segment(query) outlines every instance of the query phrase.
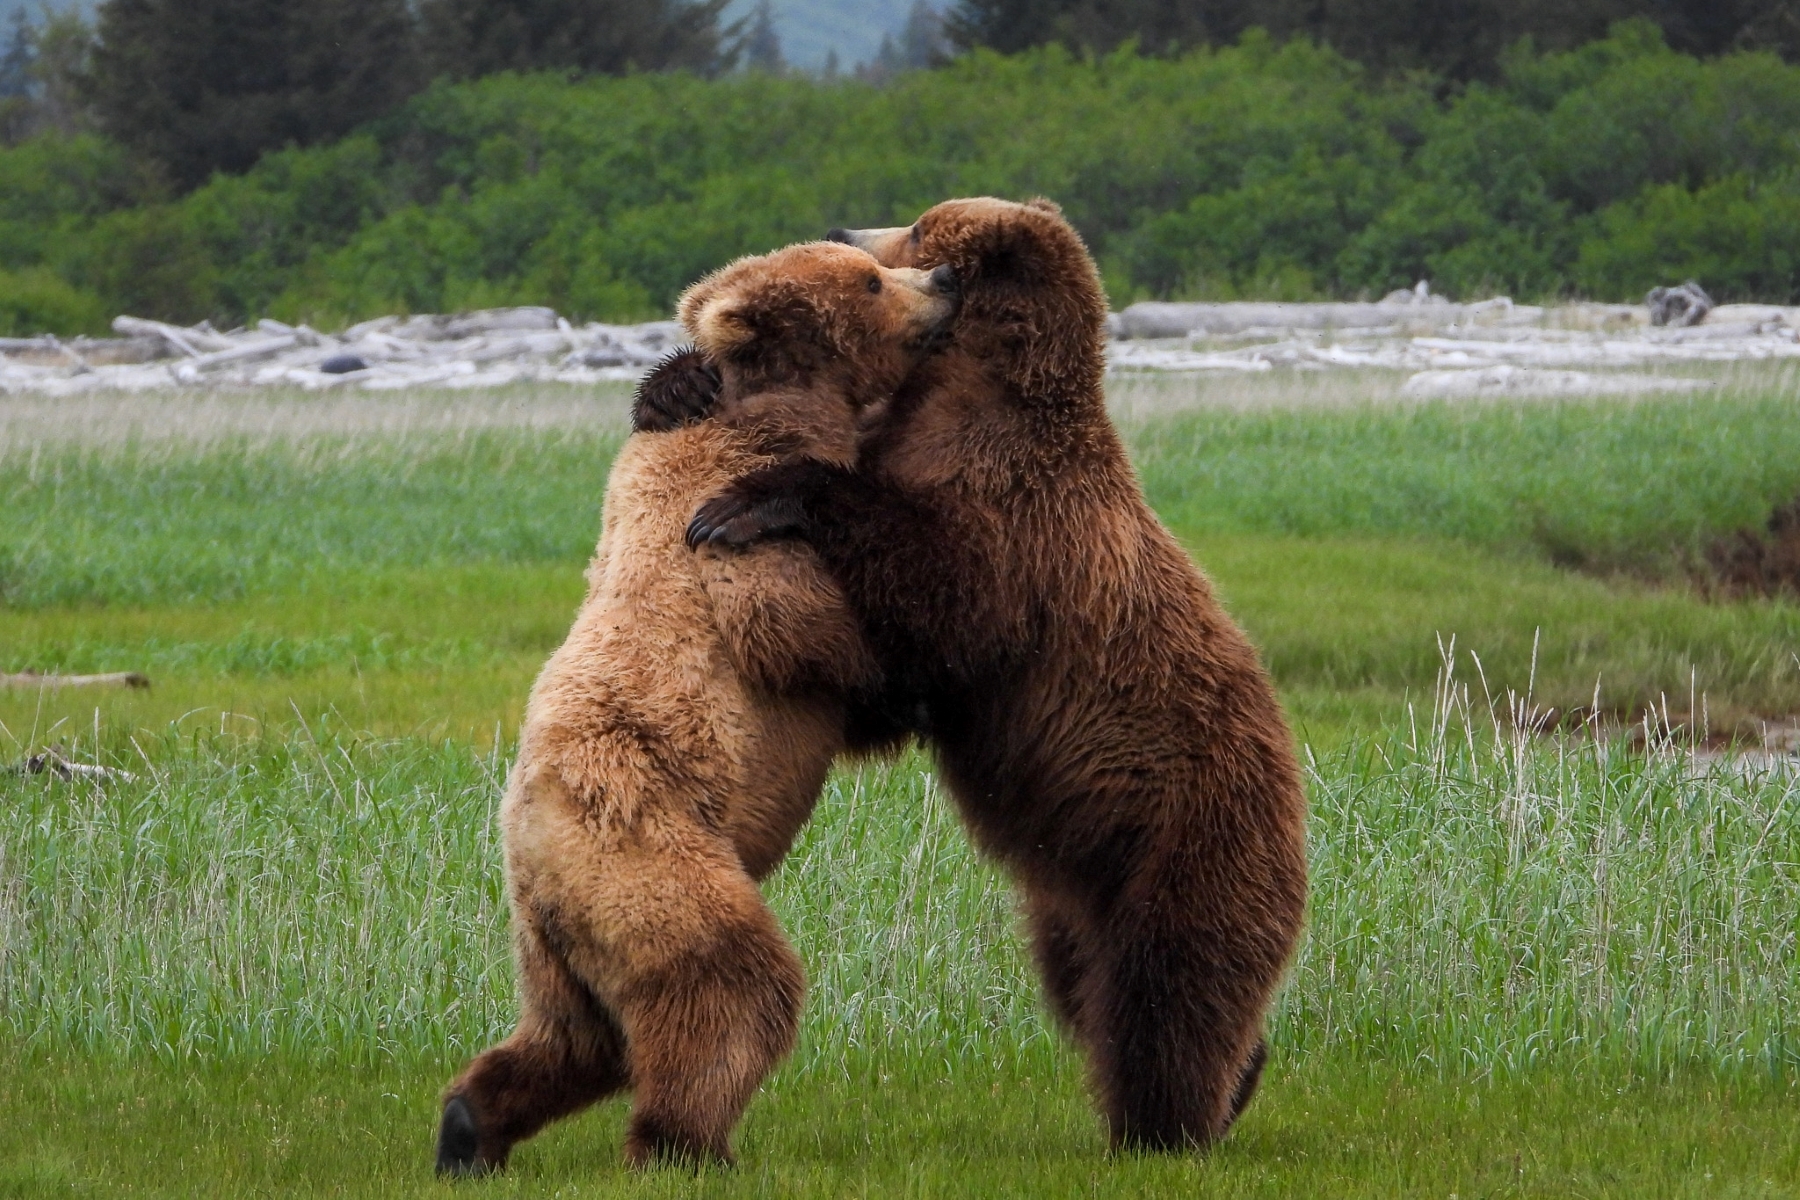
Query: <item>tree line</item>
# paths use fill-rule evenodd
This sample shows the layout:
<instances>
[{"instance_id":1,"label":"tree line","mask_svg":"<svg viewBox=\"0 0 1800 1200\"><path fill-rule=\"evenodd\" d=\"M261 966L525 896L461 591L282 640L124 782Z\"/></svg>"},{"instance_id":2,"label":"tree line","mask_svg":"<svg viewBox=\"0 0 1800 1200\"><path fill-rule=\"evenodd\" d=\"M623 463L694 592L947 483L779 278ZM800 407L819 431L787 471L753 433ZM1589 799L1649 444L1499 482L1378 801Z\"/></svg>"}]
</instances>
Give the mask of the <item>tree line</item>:
<instances>
[{"instance_id":1,"label":"tree line","mask_svg":"<svg viewBox=\"0 0 1800 1200\"><path fill-rule=\"evenodd\" d=\"M48 128L66 133L88 126L127 148L177 192L195 188L217 171L242 172L270 149L328 141L390 111L433 79L465 80L502 72L559 71L573 75L678 70L713 76L735 64L739 27L720 24L726 0L418 0L105 0L92 27L66 13L33 27L20 12L0 62L0 97L10 96L13 140ZM61 107L46 113L27 101L54 93Z\"/></svg>"},{"instance_id":2,"label":"tree line","mask_svg":"<svg viewBox=\"0 0 1800 1200\"><path fill-rule=\"evenodd\" d=\"M134 158L116 142L91 135L35 139L0 153L0 333L101 331L116 312L235 325L263 316L330 327L381 313L548 303L573 317L631 321L663 315L685 284L731 258L849 225L896 225L949 194L1052 195L1097 254L1111 300L1370 297L1426 279L1448 296L1640 298L1649 286L1696 277L1718 298L1800 303L1800 68L1762 51L1699 58L1672 50L1656 25L1639 20L1569 52L1510 55L1497 78L1445 92L1431 75L1383 76L1310 41L1246 33L1235 46L1154 57L1123 49L1092 59L1053 45L1004 56L982 49L881 83L749 71L709 80L687 71L570 79L548 72L430 85L389 116L339 140L277 151L178 198L147 192Z\"/></svg>"},{"instance_id":3,"label":"tree line","mask_svg":"<svg viewBox=\"0 0 1800 1200\"><path fill-rule=\"evenodd\" d=\"M554 71L570 77L684 70L707 79L740 67L776 74L784 69L766 1L750 18L725 23L725 0L153 0L105 0L92 29L77 16L54 16L35 26L20 13L0 54L0 139L11 144L40 133L93 129L130 152L147 179L177 194L200 186L216 172L241 173L272 149L326 143L392 111L434 80L466 81L502 72ZM945 0L943 11L917 0L904 30L856 74L875 83L982 48L1009 54L1054 43L1079 54L1106 54L1123 47L1162 58L1235 44L1251 29L1265 29L1277 42L1304 38L1389 77L1426 72L1443 88L1501 79L1508 54L1565 51L1598 38L1620 19L1653 21L1672 50L1700 57L1750 49L1800 57L1800 0L1227 0Z\"/></svg>"},{"instance_id":4,"label":"tree line","mask_svg":"<svg viewBox=\"0 0 1800 1200\"><path fill-rule=\"evenodd\" d=\"M1278 39L1302 36L1373 68L1386 71L1425 70L1452 82L1499 79L1506 55L1523 40L1539 51L1564 51L1604 36L1611 24L1634 18L1655 22L1671 48L1700 57L1745 50L1768 50L1791 60L1800 52L1800 4L1793 0L961 0L950 13L947 32L953 44L965 49L981 46L1009 53L1053 42L1072 49L1105 52L1130 42L1146 53L1176 53L1196 47L1235 43L1248 29L1262 28Z\"/></svg>"}]
</instances>

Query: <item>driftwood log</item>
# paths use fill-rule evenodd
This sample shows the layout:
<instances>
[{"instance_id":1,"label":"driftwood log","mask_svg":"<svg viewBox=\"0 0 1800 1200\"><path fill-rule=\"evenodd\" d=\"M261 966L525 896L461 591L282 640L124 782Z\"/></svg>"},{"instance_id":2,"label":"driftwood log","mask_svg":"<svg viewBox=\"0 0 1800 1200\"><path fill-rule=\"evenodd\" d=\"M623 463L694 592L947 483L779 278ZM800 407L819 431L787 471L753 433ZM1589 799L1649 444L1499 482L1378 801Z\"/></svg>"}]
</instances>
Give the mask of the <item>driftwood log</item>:
<instances>
[{"instance_id":1,"label":"driftwood log","mask_svg":"<svg viewBox=\"0 0 1800 1200\"><path fill-rule=\"evenodd\" d=\"M1725 305L1706 310L1697 289L1660 289L1647 305L1516 306L1504 296L1473 303L1450 303L1421 284L1370 303L1138 303L1109 318L1108 367L1113 373L1376 369L1408 373L1408 394L1627 392L1691 388L1695 381L1659 370L1680 364L1800 358L1800 307ZM120 339L60 341L52 337L0 339L0 395L70 396L103 390L300 388L373 392L420 388L488 388L528 382L588 386L598 382L634 380L685 337L676 322L574 325L547 307L520 307L447 315L388 316L364 321L333 335L265 318L251 328L220 332L205 322L189 328L125 315L113 322Z\"/></svg>"},{"instance_id":2,"label":"driftwood log","mask_svg":"<svg viewBox=\"0 0 1800 1200\"><path fill-rule=\"evenodd\" d=\"M22 775L34 775L49 774L65 780L86 779L98 782L129 781L136 779L135 774L120 769L71 761L57 750L51 749L29 756L11 769L11 773Z\"/></svg>"},{"instance_id":3,"label":"driftwood log","mask_svg":"<svg viewBox=\"0 0 1800 1200\"><path fill-rule=\"evenodd\" d=\"M0 687L44 689L48 688L110 686L143 689L152 686L149 677L139 672L122 672L76 675L49 674L28 671L14 674L0 674Z\"/></svg>"}]
</instances>

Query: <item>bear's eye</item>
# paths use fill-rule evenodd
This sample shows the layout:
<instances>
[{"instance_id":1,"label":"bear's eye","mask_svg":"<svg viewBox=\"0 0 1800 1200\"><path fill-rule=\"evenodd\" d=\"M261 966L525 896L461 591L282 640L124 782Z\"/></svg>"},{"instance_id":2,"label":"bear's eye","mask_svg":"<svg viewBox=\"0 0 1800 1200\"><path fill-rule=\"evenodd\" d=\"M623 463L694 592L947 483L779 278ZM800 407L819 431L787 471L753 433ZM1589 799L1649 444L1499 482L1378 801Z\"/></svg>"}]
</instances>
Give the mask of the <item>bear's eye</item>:
<instances>
[{"instance_id":1,"label":"bear's eye","mask_svg":"<svg viewBox=\"0 0 1800 1200\"><path fill-rule=\"evenodd\" d=\"M916 245L921 241L922 235L919 225L915 223L910 232L910 241Z\"/></svg>"},{"instance_id":2,"label":"bear's eye","mask_svg":"<svg viewBox=\"0 0 1800 1200\"><path fill-rule=\"evenodd\" d=\"M877 276L871 276L867 283L867 290L872 294L879 293L882 288L881 279Z\"/></svg>"}]
</instances>

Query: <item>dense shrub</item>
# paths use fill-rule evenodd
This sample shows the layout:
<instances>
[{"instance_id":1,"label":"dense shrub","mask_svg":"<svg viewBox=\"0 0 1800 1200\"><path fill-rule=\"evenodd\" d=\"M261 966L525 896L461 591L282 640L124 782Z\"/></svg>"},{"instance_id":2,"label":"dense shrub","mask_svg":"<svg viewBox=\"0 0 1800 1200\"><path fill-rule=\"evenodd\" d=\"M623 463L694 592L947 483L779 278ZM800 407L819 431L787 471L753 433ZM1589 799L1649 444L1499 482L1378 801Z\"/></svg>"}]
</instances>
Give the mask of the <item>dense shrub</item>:
<instances>
[{"instance_id":1,"label":"dense shrub","mask_svg":"<svg viewBox=\"0 0 1800 1200\"><path fill-rule=\"evenodd\" d=\"M147 207L118 154L96 140L38 141L0 154L0 269L43 265L117 309L235 321L262 314L319 321L510 302L550 303L574 315L624 320L664 312L686 282L731 257L848 224L894 224L948 195L986 192L1056 197L1099 255L1116 304L1147 296L1371 296L1429 277L1440 292L1633 297L1652 284L1694 275L1721 299L1800 300L1800 69L1758 53L1699 60L1670 51L1653 26L1637 23L1568 54L1512 53L1500 81L1441 94L1434 79L1379 80L1327 49L1250 34L1232 48L1161 60L1125 52L1086 60L1054 47L1009 57L976 51L939 70L901 75L887 86L754 74L707 80L683 73L583 79L511 74L428 89L395 113L332 145L275 152L242 176L220 178L177 202Z\"/></svg>"},{"instance_id":2,"label":"dense shrub","mask_svg":"<svg viewBox=\"0 0 1800 1200\"><path fill-rule=\"evenodd\" d=\"M29 267L16 272L0 271L0 336L31 336L46 332L79 333L104 331L107 322L104 303L98 295L78 290L49 270L41 267Z\"/></svg>"}]
</instances>

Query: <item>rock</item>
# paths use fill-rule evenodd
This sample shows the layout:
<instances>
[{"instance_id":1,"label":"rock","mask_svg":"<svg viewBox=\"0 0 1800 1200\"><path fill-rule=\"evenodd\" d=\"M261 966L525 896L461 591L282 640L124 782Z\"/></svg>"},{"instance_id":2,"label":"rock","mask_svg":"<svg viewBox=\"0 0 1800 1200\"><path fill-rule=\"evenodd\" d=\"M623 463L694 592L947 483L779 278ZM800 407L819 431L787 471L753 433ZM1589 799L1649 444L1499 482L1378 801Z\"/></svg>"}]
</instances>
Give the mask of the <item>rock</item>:
<instances>
[{"instance_id":1,"label":"rock","mask_svg":"<svg viewBox=\"0 0 1800 1200\"><path fill-rule=\"evenodd\" d=\"M362 358L353 354L339 354L326 359L318 366L321 372L330 375L341 375L369 369L369 364Z\"/></svg>"}]
</instances>

